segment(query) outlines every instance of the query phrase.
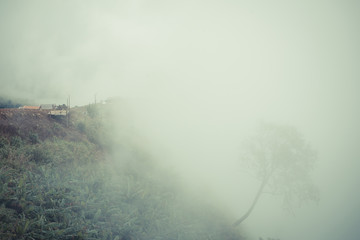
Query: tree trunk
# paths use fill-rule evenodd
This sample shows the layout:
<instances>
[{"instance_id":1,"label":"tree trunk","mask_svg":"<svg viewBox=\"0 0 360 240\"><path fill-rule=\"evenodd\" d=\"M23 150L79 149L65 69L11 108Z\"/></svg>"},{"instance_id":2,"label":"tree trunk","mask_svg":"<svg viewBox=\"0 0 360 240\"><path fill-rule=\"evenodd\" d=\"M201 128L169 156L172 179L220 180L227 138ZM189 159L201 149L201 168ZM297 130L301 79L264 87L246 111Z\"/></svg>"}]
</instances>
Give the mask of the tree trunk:
<instances>
[{"instance_id":1,"label":"tree trunk","mask_svg":"<svg viewBox=\"0 0 360 240\"><path fill-rule=\"evenodd\" d=\"M251 206L247 212L240 218L236 221L234 222L233 226L235 227L237 226L247 218L250 214L254 208L265 186L266 185L271 174L268 175L270 176L265 177L263 180L261 185Z\"/></svg>"}]
</instances>

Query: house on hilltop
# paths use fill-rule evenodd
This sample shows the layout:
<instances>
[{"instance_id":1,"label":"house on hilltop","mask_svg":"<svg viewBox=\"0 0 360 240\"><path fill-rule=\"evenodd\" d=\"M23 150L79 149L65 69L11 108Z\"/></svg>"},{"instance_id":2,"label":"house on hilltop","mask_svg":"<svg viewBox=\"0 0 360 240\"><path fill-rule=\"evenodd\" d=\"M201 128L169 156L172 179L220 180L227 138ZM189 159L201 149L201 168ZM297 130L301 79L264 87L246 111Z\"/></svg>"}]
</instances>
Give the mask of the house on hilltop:
<instances>
[{"instance_id":1,"label":"house on hilltop","mask_svg":"<svg viewBox=\"0 0 360 240\"><path fill-rule=\"evenodd\" d=\"M68 112L66 111L68 110L52 110L48 112L48 115L53 116L66 116Z\"/></svg>"}]
</instances>

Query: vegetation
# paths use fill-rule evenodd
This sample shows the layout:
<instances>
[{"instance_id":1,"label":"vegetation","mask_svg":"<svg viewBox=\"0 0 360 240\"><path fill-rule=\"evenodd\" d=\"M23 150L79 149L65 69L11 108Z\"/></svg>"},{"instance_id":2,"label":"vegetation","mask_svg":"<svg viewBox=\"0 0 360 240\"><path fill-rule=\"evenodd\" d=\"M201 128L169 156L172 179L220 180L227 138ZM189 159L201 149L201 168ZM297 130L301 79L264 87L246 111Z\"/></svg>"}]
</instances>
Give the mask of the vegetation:
<instances>
[{"instance_id":1,"label":"vegetation","mask_svg":"<svg viewBox=\"0 0 360 240\"><path fill-rule=\"evenodd\" d=\"M18 108L23 105L23 103L15 102L11 100L3 98L4 97L0 97L0 108ZM23 102L22 100L21 102Z\"/></svg>"},{"instance_id":2,"label":"vegetation","mask_svg":"<svg viewBox=\"0 0 360 240\"><path fill-rule=\"evenodd\" d=\"M99 113L98 106L95 104L89 104L87 107L87 114L92 118L93 118L97 117Z\"/></svg>"},{"instance_id":3,"label":"vegetation","mask_svg":"<svg viewBox=\"0 0 360 240\"><path fill-rule=\"evenodd\" d=\"M261 126L259 133L247 142L244 153L243 160L250 169L252 169L261 183L260 187L250 208L245 214L234 223L234 226L237 226L249 216L256 204L260 196L266 188L269 193L283 196L283 202L284 206L287 210L292 211L292 207L296 202L299 204L306 201L318 201L318 189L312 184L310 172L316 159L316 153L304 140L300 133L294 127L271 124L265 124Z\"/></svg>"},{"instance_id":4,"label":"vegetation","mask_svg":"<svg viewBox=\"0 0 360 240\"><path fill-rule=\"evenodd\" d=\"M116 239L120 240L145 239L241 239L240 234L230 227L225 218L214 210L192 200L184 195L174 179L156 168L149 157L135 146L119 146L120 151L127 151L126 157L116 157L111 150L111 140L106 129L111 130L111 126L106 127L99 117L78 117L76 111L73 111L72 119L73 125L72 131L85 137L73 141L71 136L63 134L70 138L65 138L58 135L41 139L35 130L24 137L8 134L0 138L0 239ZM67 131L61 123L54 122L53 126L57 131Z\"/></svg>"},{"instance_id":5,"label":"vegetation","mask_svg":"<svg viewBox=\"0 0 360 240\"><path fill-rule=\"evenodd\" d=\"M20 98L8 97L4 96L0 96L0 109L7 108L18 108L25 105L31 105L29 101L29 100L24 99Z\"/></svg>"},{"instance_id":6,"label":"vegetation","mask_svg":"<svg viewBox=\"0 0 360 240\"><path fill-rule=\"evenodd\" d=\"M39 143L39 137L37 133L31 132L29 135L29 139L32 144L36 144Z\"/></svg>"}]
</instances>

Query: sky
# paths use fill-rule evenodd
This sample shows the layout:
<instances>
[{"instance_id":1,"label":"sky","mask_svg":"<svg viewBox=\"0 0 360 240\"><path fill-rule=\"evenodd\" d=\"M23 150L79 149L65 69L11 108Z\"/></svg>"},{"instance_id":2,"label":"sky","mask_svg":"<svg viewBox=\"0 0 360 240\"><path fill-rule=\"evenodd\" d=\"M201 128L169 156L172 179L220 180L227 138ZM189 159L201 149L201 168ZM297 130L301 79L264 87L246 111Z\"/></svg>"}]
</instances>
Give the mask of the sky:
<instances>
[{"instance_id":1,"label":"sky","mask_svg":"<svg viewBox=\"0 0 360 240\"><path fill-rule=\"evenodd\" d=\"M241 141L253 132L259 122L266 121L295 126L319 153L313 180L320 188L320 203L301 207L293 217L282 211L280 201L276 197L264 195L243 227L257 240L259 236L286 239L359 239L360 207L359 175L360 163L360 94L360 53L359 2L350 0L326 1L270 1L165 1L161 0L135 1L30 1L0 1L0 96L18 99L25 99L36 104L50 103L63 104L70 94L73 106L86 104L112 97L119 97L127 102L132 112L132 125L143 138L147 149L165 166L175 170L193 192L206 192L236 220L247 209L259 184L238 164Z\"/></svg>"}]
</instances>

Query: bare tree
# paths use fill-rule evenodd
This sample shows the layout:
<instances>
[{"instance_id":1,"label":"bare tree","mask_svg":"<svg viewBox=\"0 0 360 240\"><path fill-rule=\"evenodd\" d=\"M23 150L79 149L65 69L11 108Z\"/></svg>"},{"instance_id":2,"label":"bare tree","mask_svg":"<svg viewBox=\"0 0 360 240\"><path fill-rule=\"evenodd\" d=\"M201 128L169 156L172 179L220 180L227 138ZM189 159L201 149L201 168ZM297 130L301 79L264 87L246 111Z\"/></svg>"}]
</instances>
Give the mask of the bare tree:
<instances>
[{"instance_id":1,"label":"bare tree","mask_svg":"<svg viewBox=\"0 0 360 240\"><path fill-rule=\"evenodd\" d=\"M259 189L250 207L246 213L232 225L237 226L242 222L250 215L261 195L264 191L283 196L283 206L288 210L292 211L293 207L296 203L300 204L307 201L318 201L318 191L312 182L310 174L316 159L316 153L311 147L303 138L296 128L289 126L270 124L263 124L260 128L258 134L249 139L244 148L244 154L242 159L246 164L255 174L255 175L261 182Z\"/></svg>"}]
</instances>

